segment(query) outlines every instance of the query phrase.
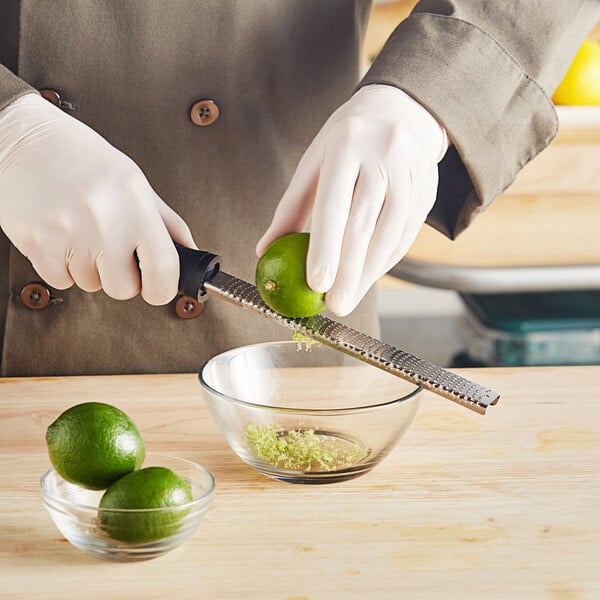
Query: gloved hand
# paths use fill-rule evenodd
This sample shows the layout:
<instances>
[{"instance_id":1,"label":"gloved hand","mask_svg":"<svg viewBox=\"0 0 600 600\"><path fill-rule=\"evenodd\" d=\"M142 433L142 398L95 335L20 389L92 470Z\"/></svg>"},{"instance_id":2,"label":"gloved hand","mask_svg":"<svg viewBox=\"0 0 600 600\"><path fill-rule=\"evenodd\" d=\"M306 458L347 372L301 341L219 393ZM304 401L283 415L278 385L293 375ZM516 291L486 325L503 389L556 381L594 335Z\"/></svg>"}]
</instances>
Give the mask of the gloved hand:
<instances>
[{"instance_id":1,"label":"gloved hand","mask_svg":"<svg viewBox=\"0 0 600 600\"><path fill-rule=\"evenodd\" d=\"M173 240L187 246L195 247L189 228L182 219L159 198L135 163L87 126L66 114L36 94L27 94L0 111L0 225L10 240L30 261L42 279L54 288L65 289L75 284L85 291L103 290L114 299L128 299L140 293L149 304L159 305L169 302L177 292L179 263Z\"/></svg>"},{"instance_id":2,"label":"gloved hand","mask_svg":"<svg viewBox=\"0 0 600 600\"><path fill-rule=\"evenodd\" d=\"M438 181L437 163L445 153L448 143L445 130L426 109L401 90L387 85L371 85L360 89L329 118L303 156L291 181L276 210L271 224L257 246L257 253L260 257L271 242L284 234L303 230L310 220L311 237L307 261L307 278L309 286L317 292L326 292L327 307L336 315L346 315L354 309L372 285L405 255L414 241L435 201Z\"/></svg>"}]
</instances>

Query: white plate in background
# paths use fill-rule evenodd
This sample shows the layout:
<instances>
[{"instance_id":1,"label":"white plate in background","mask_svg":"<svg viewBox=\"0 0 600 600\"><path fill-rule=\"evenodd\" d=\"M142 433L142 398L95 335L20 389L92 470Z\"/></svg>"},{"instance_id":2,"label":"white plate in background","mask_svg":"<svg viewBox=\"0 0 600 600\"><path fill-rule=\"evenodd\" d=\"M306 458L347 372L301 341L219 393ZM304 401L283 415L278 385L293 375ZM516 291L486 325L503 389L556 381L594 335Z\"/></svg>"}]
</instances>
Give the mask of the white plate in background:
<instances>
[{"instance_id":1,"label":"white plate in background","mask_svg":"<svg viewBox=\"0 0 600 600\"><path fill-rule=\"evenodd\" d=\"M572 128L581 128L600 127L600 106L556 106L560 126Z\"/></svg>"}]
</instances>

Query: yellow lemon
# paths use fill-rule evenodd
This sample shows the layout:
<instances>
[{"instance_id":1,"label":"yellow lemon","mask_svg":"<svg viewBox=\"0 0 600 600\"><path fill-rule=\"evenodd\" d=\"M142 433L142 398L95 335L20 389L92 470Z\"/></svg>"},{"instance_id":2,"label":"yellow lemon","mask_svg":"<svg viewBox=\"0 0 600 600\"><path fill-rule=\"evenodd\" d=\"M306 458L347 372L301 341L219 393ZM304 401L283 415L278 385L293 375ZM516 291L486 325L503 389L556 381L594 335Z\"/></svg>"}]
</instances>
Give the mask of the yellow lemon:
<instances>
[{"instance_id":1,"label":"yellow lemon","mask_svg":"<svg viewBox=\"0 0 600 600\"><path fill-rule=\"evenodd\" d=\"M568 71L552 97L553 102L558 105L600 105L600 40L586 39L579 49Z\"/></svg>"}]
</instances>

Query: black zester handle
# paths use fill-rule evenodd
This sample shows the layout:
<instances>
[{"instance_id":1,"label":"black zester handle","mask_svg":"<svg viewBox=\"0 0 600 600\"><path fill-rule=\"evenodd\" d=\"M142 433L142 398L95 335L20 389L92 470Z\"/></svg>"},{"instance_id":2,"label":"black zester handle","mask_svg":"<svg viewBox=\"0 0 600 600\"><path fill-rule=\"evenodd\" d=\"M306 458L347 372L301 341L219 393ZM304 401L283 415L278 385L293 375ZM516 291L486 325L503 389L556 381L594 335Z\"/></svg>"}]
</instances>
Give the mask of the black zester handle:
<instances>
[{"instance_id":1,"label":"black zester handle","mask_svg":"<svg viewBox=\"0 0 600 600\"><path fill-rule=\"evenodd\" d=\"M248 308L279 322L291 330L300 332L320 342L398 376L481 414L485 414L487 407L496 404L499 398L499 394L487 388L358 331L322 315L304 318L287 318L267 307L260 297L257 288L253 285L220 270L202 285L205 292L240 306Z\"/></svg>"}]
</instances>

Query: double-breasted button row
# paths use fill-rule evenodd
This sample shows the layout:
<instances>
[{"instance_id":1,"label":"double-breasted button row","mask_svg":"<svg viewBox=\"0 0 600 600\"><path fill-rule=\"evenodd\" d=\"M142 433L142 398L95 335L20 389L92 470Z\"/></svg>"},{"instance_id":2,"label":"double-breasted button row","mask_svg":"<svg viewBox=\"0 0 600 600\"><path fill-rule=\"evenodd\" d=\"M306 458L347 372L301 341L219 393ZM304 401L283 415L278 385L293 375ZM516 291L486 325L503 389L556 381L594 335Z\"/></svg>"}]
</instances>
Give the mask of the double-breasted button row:
<instances>
[{"instance_id":1,"label":"double-breasted button row","mask_svg":"<svg viewBox=\"0 0 600 600\"><path fill-rule=\"evenodd\" d=\"M219 118L220 111L218 105L211 99L202 99L195 102L190 109L189 116L191 120L195 125L203 127L211 125ZM51 88L43 88L38 90L41 96L59 108L65 108L73 110L74 106L71 102L63 100L59 92Z\"/></svg>"},{"instance_id":2,"label":"double-breasted button row","mask_svg":"<svg viewBox=\"0 0 600 600\"><path fill-rule=\"evenodd\" d=\"M40 310L44 309L51 303L52 296L50 291L44 284L33 282L25 285L21 290L19 296L22 303L28 308L32 310ZM175 302L175 314L181 319L195 319L203 312L203 304L196 299L185 295L180 295Z\"/></svg>"}]
</instances>

